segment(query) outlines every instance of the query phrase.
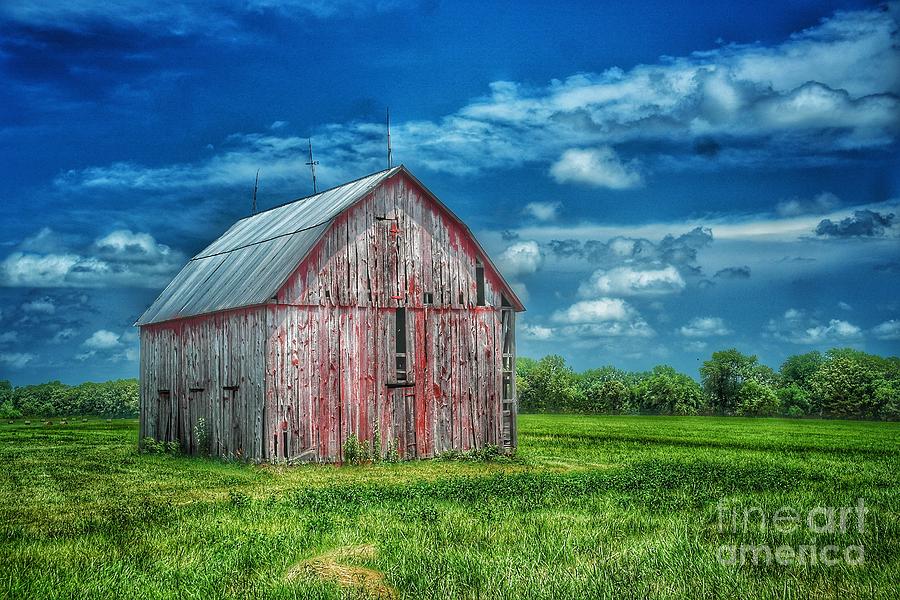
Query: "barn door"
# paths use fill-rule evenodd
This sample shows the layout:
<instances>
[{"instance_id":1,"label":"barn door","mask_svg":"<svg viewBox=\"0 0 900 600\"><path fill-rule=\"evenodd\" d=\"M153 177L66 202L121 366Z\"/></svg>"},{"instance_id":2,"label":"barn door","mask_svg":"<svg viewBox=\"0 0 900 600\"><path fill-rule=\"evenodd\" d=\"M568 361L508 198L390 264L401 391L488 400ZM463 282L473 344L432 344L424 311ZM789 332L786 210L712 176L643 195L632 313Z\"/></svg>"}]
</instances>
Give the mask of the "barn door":
<instances>
[{"instance_id":1,"label":"barn door","mask_svg":"<svg viewBox=\"0 0 900 600\"><path fill-rule=\"evenodd\" d=\"M417 456L416 443L416 400L414 375L415 369L410 360L413 355L411 319L415 318L415 314L409 313L406 308L401 307L394 310L392 334L394 345L387 371L389 375L387 384L392 400L392 423L393 435L398 441L399 451L404 458L412 458Z\"/></svg>"}]
</instances>

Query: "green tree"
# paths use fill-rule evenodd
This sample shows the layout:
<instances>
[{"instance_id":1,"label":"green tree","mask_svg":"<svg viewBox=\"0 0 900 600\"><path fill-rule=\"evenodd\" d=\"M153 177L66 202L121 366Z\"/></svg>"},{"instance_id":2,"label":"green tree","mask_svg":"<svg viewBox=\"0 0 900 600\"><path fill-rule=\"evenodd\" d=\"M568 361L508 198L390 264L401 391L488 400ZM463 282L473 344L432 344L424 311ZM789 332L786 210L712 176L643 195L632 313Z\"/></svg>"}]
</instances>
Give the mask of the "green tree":
<instances>
[{"instance_id":1,"label":"green tree","mask_svg":"<svg viewBox=\"0 0 900 600\"><path fill-rule=\"evenodd\" d=\"M805 389L794 383L776 390L782 413L790 417L799 417L809 414L810 410L810 399L809 394Z\"/></svg>"},{"instance_id":2,"label":"green tree","mask_svg":"<svg viewBox=\"0 0 900 600\"><path fill-rule=\"evenodd\" d=\"M770 386L755 379L749 379L743 383L738 393L738 403L736 413L745 416L770 416L775 415L778 411L780 406L779 399L775 392Z\"/></svg>"},{"instance_id":3,"label":"green tree","mask_svg":"<svg viewBox=\"0 0 900 600\"><path fill-rule=\"evenodd\" d=\"M703 409L705 400L703 392L699 385L689 376L679 373L672 367L665 365L655 367L648 376L635 388L635 397L640 407L644 411L662 414L679 415L695 415Z\"/></svg>"},{"instance_id":4,"label":"green tree","mask_svg":"<svg viewBox=\"0 0 900 600\"><path fill-rule=\"evenodd\" d=\"M823 355L817 351L807 353L789 356L782 364L780 368L780 374L783 386L787 386L794 385L804 390L808 393L811 389L811 381L814 374L825 359Z\"/></svg>"},{"instance_id":5,"label":"green tree","mask_svg":"<svg viewBox=\"0 0 900 600\"><path fill-rule=\"evenodd\" d=\"M518 393L520 406L523 412L551 412L563 410L573 410L579 403L579 396L574 373L566 364L564 359L557 355L549 355L541 359L529 369L525 369L521 377L517 378Z\"/></svg>"},{"instance_id":6,"label":"green tree","mask_svg":"<svg viewBox=\"0 0 900 600\"><path fill-rule=\"evenodd\" d=\"M849 348L829 350L824 361L819 367L811 379L812 396L814 403L814 410L824 415L843 417L880 418L884 411L890 411L891 394L899 379L896 359L892 358L887 359Z\"/></svg>"},{"instance_id":7,"label":"green tree","mask_svg":"<svg viewBox=\"0 0 900 600\"><path fill-rule=\"evenodd\" d=\"M757 357L753 355L745 355L733 348L725 350L714 352L710 360L704 362L700 370L703 387L709 396L711 407L716 411L723 414L731 414L736 410L739 400L739 393L742 385L749 379L760 378L765 373L760 370Z\"/></svg>"},{"instance_id":8,"label":"green tree","mask_svg":"<svg viewBox=\"0 0 900 600\"><path fill-rule=\"evenodd\" d=\"M585 405L585 412L607 414L614 414L629 413L633 411L634 407L631 400L632 395L631 391L624 381L616 379L610 379L603 381L594 381L582 394Z\"/></svg>"}]
</instances>

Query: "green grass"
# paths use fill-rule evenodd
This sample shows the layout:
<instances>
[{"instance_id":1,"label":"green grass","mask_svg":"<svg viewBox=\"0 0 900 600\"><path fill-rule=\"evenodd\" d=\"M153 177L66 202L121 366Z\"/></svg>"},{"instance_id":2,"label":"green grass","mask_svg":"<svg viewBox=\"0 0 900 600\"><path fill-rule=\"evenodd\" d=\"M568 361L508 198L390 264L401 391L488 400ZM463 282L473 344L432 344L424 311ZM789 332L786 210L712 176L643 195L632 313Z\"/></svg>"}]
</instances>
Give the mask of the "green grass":
<instances>
[{"instance_id":1,"label":"green grass","mask_svg":"<svg viewBox=\"0 0 900 600\"><path fill-rule=\"evenodd\" d=\"M726 418L526 416L520 417L520 452L514 460L481 463L436 461L351 467L310 466L287 468L137 454L137 422L96 420L48 426L43 423L0 425L0 598L320 598L365 597L365 588L352 584L372 572L402 598L519 598L722 597L837 598L900 597L900 425L888 423ZM719 529L717 503L723 499L742 507L759 506L770 517L782 505L804 512L818 506L852 506L863 497L869 510L863 532L813 533L805 526L791 533L758 528L758 516L747 532ZM717 547L743 544L864 546L866 560L860 565L722 565L716 559Z\"/></svg>"}]
</instances>

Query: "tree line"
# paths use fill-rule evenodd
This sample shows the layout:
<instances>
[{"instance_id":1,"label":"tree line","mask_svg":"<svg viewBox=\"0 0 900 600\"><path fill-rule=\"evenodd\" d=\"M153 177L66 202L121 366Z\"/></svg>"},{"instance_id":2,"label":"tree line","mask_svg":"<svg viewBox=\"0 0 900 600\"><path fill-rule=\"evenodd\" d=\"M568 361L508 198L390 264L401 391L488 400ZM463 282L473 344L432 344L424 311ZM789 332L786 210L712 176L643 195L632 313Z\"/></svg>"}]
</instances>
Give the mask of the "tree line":
<instances>
[{"instance_id":1,"label":"tree line","mask_svg":"<svg viewBox=\"0 0 900 600\"><path fill-rule=\"evenodd\" d=\"M608 366L575 373L560 355L550 355L538 360L522 357L517 360L516 380L520 412L570 412L604 414L721 415L752 416L825 417L900 420L900 358L879 356L848 348L836 348L824 353L818 351L789 356L777 372L759 362L756 356L743 354L734 348L716 352L701 365L699 382L665 364L646 372L629 372Z\"/></svg>"},{"instance_id":2,"label":"tree line","mask_svg":"<svg viewBox=\"0 0 900 600\"><path fill-rule=\"evenodd\" d=\"M139 404L139 388L137 379L123 379L98 383L88 382L73 386L56 381L41 384L13 387L9 381L0 381L0 419L10 419L25 416L46 417L82 415L97 415L109 417L137 417Z\"/></svg>"},{"instance_id":3,"label":"tree line","mask_svg":"<svg viewBox=\"0 0 900 600\"><path fill-rule=\"evenodd\" d=\"M608 366L575 373L560 356L551 355L538 360L521 357L517 360L516 381L521 412L569 412L607 414L627 414L779 416L799 417L806 416L900 420L900 357L882 357L851 349L835 349L825 353L813 352L790 356L777 371L759 363L757 357L731 349L715 352L700 368L700 382L664 364L646 372L629 372ZM0 418L99 415L109 417L133 417L138 415L139 391L137 379L124 379L99 383L84 383L72 386L55 381L43 384L14 387L7 381L0 381Z\"/></svg>"}]
</instances>

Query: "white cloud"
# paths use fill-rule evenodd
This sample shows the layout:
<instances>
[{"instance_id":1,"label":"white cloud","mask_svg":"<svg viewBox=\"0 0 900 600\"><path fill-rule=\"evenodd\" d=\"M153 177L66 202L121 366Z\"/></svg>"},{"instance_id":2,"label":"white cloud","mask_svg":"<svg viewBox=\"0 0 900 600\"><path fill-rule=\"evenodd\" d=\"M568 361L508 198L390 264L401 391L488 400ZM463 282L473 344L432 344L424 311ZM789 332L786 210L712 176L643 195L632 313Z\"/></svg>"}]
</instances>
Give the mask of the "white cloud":
<instances>
[{"instance_id":1,"label":"white cloud","mask_svg":"<svg viewBox=\"0 0 900 600\"><path fill-rule=\"evenodd\" d=\"M52 342L55 344L61 343L69 340L73 338L76 333L74 329L70 328L64 328L57 331L52 338Z\"/></svg>"},{"instance_id":2,"label":"white cloud","mask_svg":"<svg viewBox=\"0 0 900 600\"><path fill-rule=\"evenodd\" d=\"M513 278L534 273L539 269L543 261L543 257L539 245L533 241L523 241L512 244L498 257L498 261L500 268L504 275Z\"/></svg>"},{"instance_id":3,"label":"white cloud","mask_svg":"<svg viewBox=\"0 0 900 600\"><path fill-rule=\"evenodd\" d=\"M640 186L643 182L640 173L633 163L624 164L614 150L608 146L602 146L595 149L567 149L552 166L549 172L558 183L582 183L597 187L603 187L618 190L628 189Z\"/></svg>"},{"instance_id":4,"label":"white cloud","mask_svg":"<svg viewBox=\"0 0 900 600\"><path fill-rule=\"evenodd\" d=\"M874 327L872 330L873 335L878 339L883 340L900 340L900 321L895 319L891 319L880 324Z\"/></svg>"},{"instance_id":5,"label":"white cloud","mask_svg":"<svg viewBox=\"0 0 900 600\"><path fill-rule=\"evenodd\" d=\"M52 298L45 297L23 303L21 307L23 311L27 313L48 314L54 314L56 311L56 306Z\"/></svg>"},{"instance_id":6,"label":"white cloud","mask_svg":"<svg viewBox=\"0 0 900 600\"><path fill-rule=\"evenodd\" d=\"M729 335L731 332L721 317L698 317L693 319L687 324L678 329L679 333L683 336L691 338L700 338Z\"/></svg>"},{"instance_id":7,"label":"white cloud","mask_svg":"<svg viewBox=\"0 0 900 600\"><path fill-rule=\"evenodd\" d=\"M120 336L110 331L101 329L96 331L82 343L82 346L91 350L106 350L116 348L120 345Z\"/></svg>"},{"instance_id":8,"label":"white cloud","mask_svg":"<svg viewBox=\"0 0 900 600\"><path fill-rule=\"evenodd\" d=\"M544 222L549 221L554 221L558 216L558 212L561 206L561 202L531 202L526 204L523 210L524 214L538 221Z\"/></svg>"},{"instance_id":9,"label":"white cloud","mask_svg":"<svg viewBox=\"0 0 900 600\"><path fill-rule=\"evenodd\" d=\"M588 280L582 283L579 288L579 295L586 297L613 295L635 296L640 295L661 295L679 292L685 288L685 281L675 267L670 265L660 269L650 269L644 270L627 267L619 267L607 270L600 269L595 271Z\"/></svg>"},{"instance_id":10,"label":"white cloud","mask_svg":"<svg viewBox=\"0 0 900 600\"><path fill-rule=\"evenodd\" d=\"M698 340L692 340L684 343L684 347L686 351L693 352L699 352L703 351L708 347L708 343L704 341Z\"/></svg>"},{"instance_id":11,"label":"white cloud","mask_svg":"<svg viewBox=\"0 0 900 600\"><path fill-rule=\"evenodd\" d=\"M17 369L22 368L34 360L36 356L30 353L0 353L0 361L12 368Z\"/></svg>"},{"instance_id":12,"label":"white cloud","mask_svg":"<svg viewBox=\"0 0 900 600\"><path fill-rule=\"evenodd\" d=\"M524 322L520 327L520 331L524 338L541 341L544 341L552 339L554 332L552 328L536 325L530 325Z\"/></svg>"},{"instance_id":13,"label":"white cloud","mask_svg":"<svg viewBox=\"0 0 900 600\"><path fill-rule=\"evenodd\" d=\"M5 331L0 334L0 344L6 344L13 343L18 341L18 331Z\"/></svg>"},{"instance_id":14,"label":"white cloud","mask_svg":"<svg viewBox=\"0 0 900 600\"><path fill-rule=\"evenodd\" d=\"M634 309L625 300L614 298L602 298L594 300L579 301L564 310L555 312L552 320L563 323L596 323L608 321L626 321L634 315Z\"/></svg>"},{"instance_id":15,"label":"white cloud","mask_svg":"<svg viewBox=\"0 0 900 600\"><path fill-rule=\"evenodd\" d=\"M788 309L781 319L771 319L766 326L764 336L771 336L777 339L795 344L810 345L822 345L834 343L848 343L861 340L863 336L861 328L844 320L832 319L826 323L822 323L800 310L794 309Z\"/></svg>"},{"instance_id":16,"label":"white cloud","mask_svg":"<svg viewBox=\"0 0 900 600\"><path fill-rule=\"evenodd\" d=\"M652 64L639 64L628 70L613 67L600 73L581 73L536 87L505 81L492 82L486 95L439 119L398 122L392 127L395 154L415 158L416 167L458 174L537 163L547 165L556 179L618 189L634 187L643 179L624 148L639 146L643 174L662 169L755 166L761 164L826 164L855 159L847 150L874 146L886 148L896 141L900 119L900 54L896 50L896 23L892 12L876 9L840 12L776 45L729 44L679 57L664 57ZM281 135L277 129L266 134L241 133L231 136L217 155L195 163L151 167L122 163L70 172L57 181L61 187L90 189L193 190L222 185L250 187L258 165L266 165L266 179L305 184L305 138ZM383 123L331 123L314 132L318 155L325 157L320 172L323 183L335 183L382 167Z\"/></svg>"},{"instance_id":17,"label":"white cloud","mask_svg":"<svg viewBox=\"0 0 900 600\"><path fill-rule=\"evenodd\" d=\"M851 311L854 309L853 308L850 304L843 301L839 301L838 303L838 307L843 310L847 311Z\"/></svg>"},{"instance_id":18,"label":"white cloud","mask_svg":"<svg viewBox=\"0 0 900 600\"><path fill-rule=\"evenodd\" d=\"M97 239L87 247L76 249L63 249L38 252L32 238L8 255L0 263L0 285L11 287L101 287L109 286L158 287L168 282L171 277L185 262L185 258L181 253L155 241L149 234L122 229L114 231ZM36 237L47 238L46 229ZM36 306L32 306L32 313L40 309Z\"/></svg>"},{"instance_id":19,"label":"white cloud","mask_svg":"<svg viewBox=\"0 0 900 600\"><path fill-rule=\"evenodd\" d=\"M651 337L655 335L654 331L638 312L624 300L616 298L600 298L593 300L579 301L562 310L553 313L552 320L563 325L558 331L562 336L570 338L624 337Z\"/></svg>"},{"instance_id":20,"label":"white cloud","mask_svg":"<svg viewBox=\"0 0 900 600\"><path fill-rule=\"evenodd\" d=\"M832 211L840 205L840 199L832 193L828 192L823 192L810 199L793 198L779 202L776 206L776 213L782 217L793 217L811 214L816 214L821 215Z\"/></svg>"}]
</instances>

